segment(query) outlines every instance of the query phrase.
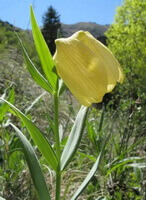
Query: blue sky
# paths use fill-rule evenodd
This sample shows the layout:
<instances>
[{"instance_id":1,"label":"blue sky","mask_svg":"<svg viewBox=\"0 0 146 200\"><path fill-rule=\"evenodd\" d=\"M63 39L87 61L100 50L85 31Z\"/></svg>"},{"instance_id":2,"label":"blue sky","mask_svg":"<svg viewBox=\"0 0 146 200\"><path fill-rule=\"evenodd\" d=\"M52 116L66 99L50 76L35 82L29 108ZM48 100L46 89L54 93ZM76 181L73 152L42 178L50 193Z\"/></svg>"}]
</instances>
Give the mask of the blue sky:
<instances>
[{"instance_id":1,"label":"blue sky","mask_svg":"<svg viewBox=\"0 0 146 200\"><path fill-rule=\"evenodd\" d=\"M57 11L61 16L61 21L62 23L71 24L79 22L95 22L99 24L110 24L113 22L116 9L118 6L122 5L122 0L0 0L0 19L4 21L7 21L12 24L18 27L25 29L30 29L29 16L29 5L31 4L33 5L37 20L40 26L42 25L42 16L49 6L52 5Z\"/></svg>"}]
</instances>

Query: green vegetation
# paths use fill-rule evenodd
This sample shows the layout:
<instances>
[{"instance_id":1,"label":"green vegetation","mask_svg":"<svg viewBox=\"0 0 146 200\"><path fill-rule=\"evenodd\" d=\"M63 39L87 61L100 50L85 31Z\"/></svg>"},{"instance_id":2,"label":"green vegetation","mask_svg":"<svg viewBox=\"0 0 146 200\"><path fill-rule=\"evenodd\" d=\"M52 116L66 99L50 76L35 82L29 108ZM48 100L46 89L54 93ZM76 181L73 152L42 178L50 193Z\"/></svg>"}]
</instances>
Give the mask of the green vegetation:
<instances>
[{"instance_id":1,"label":"green vegetation","mask_svg":"<svg viewBox=\"0 0 146 200\"><path fill-rule=\"evenodd\" d=\"M108 46L119 61L125 73L125 80L123 85L118 85L111 94L106 94L102 103L98 104L94 104L86 122L86 128L79 147L71 163L66 167L68 161L66 156L63 157L65 169L62 175L61 200L70 200L73 195L77 190L93 166L95 164L98 170L93 176L90 182L78 200L145 200L145 183L146 179L145 174L145 156L146 106L145 86L146 84L146 36L146 22L144 16L146 4L144 0L125 0L122 7L118 8L114 23L111 25L106 33L108 40ZM35 144L32 140L25 127L27 127L33 138L38 130L30 123L30 119L35 123L53 145L54 132L52 122L54 111L53 111L51 95L47 95L41 87L43 82L44 89L50 87L40 79L33 81L26 68L22 54L22 49L14 31L16 31L35 66L42 72L41 65L36 53L31 32L21 30L7 23L0 21L0 96L21 109L27 118L17 112L23 122L19 121L11 108L5 103L0 103L0 196L7 200L16 200L20 199L31 200L38 200L33 184L37 187L37 181L32 180L29 172L30 166L27 166L25 159L30 162L27 156L31 154L37 168L34 167L32 171L39 171L40 178L44 184L41 172L43 173L48 187L50 191L50 196L55 197L53 187L54 187L55 177L51 169L47 165L49 162L55 170L56 163L55 159L50 161L48 155L41 151L43 155L38 151L42 148L39 143L39 139ZM66 89L60 98L60 125L59 130L62 137L61 150L63 150L75 119L79 105L67 89ZM102 160L99 166L95 163L101 151L108 135L110 135ZM48 195L47 190L40 187L40 191L44 189L46 196ZM27 144L29 151L24 151ZM12 129L11 123L15 124ZM41 169L39 167L38 162L40 163ZM26 137L24 139L22 132ZM32 150L30 146L34 146ZM64 151L64 155L68 152Z\"/></svg>"}]
</instances>

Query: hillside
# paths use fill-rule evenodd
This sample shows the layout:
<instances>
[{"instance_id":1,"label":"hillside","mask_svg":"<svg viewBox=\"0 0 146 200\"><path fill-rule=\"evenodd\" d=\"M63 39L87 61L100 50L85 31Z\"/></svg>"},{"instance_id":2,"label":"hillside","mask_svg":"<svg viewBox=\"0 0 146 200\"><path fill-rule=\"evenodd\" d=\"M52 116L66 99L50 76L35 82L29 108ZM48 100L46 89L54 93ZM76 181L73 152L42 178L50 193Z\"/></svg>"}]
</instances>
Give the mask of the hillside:
<instances>
[{"instance_id":1,"label":"hillside","mask_svg":"<svg viewBox=\"0 0 146 200\"><path fill-rule=\"evenodd\" d=\"M31 33L30 31L22 30L18 28L15 27L7 22L4 22L0 20L0 71L0 96L3 94L4 90L10 86L12 84L15 86L16 100L20 102L19 100L22 99L22 95L24 98L28 103L29 105L29 99L30 101L33 97L35 92L36 92L36 96L38 96L40 91L39 90L35 83L31 79L27 69L26 68L24 62L24 60L19 42L16 35L14 32L15 30L19 36L22 40L24 45L29 53L29 55L35 63L37 62L37 58Z\"/></svg>"},{"instance_id":2,"label":"hillside","mask_svg":"<svg viewBox=\"0 0 146 200\"><path fill-rule=\"evenodd\" d=\"M1 71L0 76L0 96L3 92L4 88L9 86L9 82L13 82L15 84L19 94L24 93L23 86L25 88L27 84L26 96L30 98L31 90L29 86L31 82L32 87L36 87L34 83L32 81L25 67L24 61L20 45L14 31L18 33L19 36L22 40L24 45L29 53L30 58L31 58L38 68L39 68L40 64L36 53L32 37L31 31L27 30L23 30L10 24L10 23L0 20L0 67ZM109 25L99 25L95 23L91 23L81 22L79 23L67 25L68 24L62 24L62 26L64 37L68 37L78 30L84 30L88 31L105 44L105 38L104 33L109 27ZM34 92L37 89L35 88Z\"/></svg>"},{"instance_id":3,"label":"hillside","mask_svg":"<svg viewBox=\"0 0 146 200\"><path fill-rule=\"evenodd\" d=\"M109 27L109 25L100 25L95 23L89 22L78 22L80 23L72 24L62 24L63 34L66 37L70 36L74 33L79 30L89 31L94 37L104 36L104 34L107 30Z\"/></svg>"}]
</instances>

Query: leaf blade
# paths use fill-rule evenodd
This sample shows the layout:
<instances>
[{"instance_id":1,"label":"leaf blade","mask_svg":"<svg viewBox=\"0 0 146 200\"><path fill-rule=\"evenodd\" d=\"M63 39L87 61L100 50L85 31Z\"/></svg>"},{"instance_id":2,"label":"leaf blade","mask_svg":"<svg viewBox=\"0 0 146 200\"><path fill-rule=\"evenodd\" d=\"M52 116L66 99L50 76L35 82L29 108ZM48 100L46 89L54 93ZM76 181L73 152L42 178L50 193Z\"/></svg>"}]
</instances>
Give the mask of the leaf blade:
<instances>
[{"instance_id":1,"label":"leaf blade","mask_svg":"<svg viewBox=\"0 0 146 200\"><path fill-rule=\"evenodd\" d=\"M8 104L4 102L0 107L0 122L3 120L4 116L8 110L9 109L9 105ZM10 103L14 103L14 89L13 87L10 91L10 92L7 99Z\"/></svg>"},{"instance_id":2,"label":"leaf blade","mask_svg":"<svg viewBox=\"0 0 146 200\"><path fill-rule=\"evenodd\" d=\"M103 146L101 151L98 157L97 158L97 159L90 171L80 186L71 199L72 200L76 200L80 194L81 194L88 184L94 175L97 170L98 170L100 162L101 162L104 152L106 145L109 140L110 134L109 134L106 139Z\"/></svg>"},{"instance_id":3,"label":"leaf blade","mask_svg":"<svg viewBox=\"0 0 146 200\"><path fill-rule=\"evenodd\" d=\"M48 140L44 137L42 133L37 126L30 121L22 112L13 105L7 101L3 99L1 100L4 101L14 110L18 117L22 120L26 127L28 131L38 148L42 154L45 158L48 164L56 171L58 166L58 161L55 153L53 149Z\"/></svg>"},{"instance_id":4,"label":"leaf blade","mask_svg":"<svg viewBox=\"0 0 146 200\"><path fill-rule=\"evenodd\" d=\"M54 91L53 87L52 86L43 76L37 69L31 60L27 53L25 48L24 47L22 42L17 34L16 34L20 44L22 48L23 53L26 63L27 68L32 77L35 82L48 92L52 94Z\"/></svg>"},{"instance_id":5,"label":"leaf blade","mask_svg":"<svg viewBox=\"0 0 146 200\"><path fill-rule=\"evenodd\" d=\"M33 38L35 43L36 49L39 56L41 62L42 68L47 79L50 83L54 89L54 90L56 89L57 75L53 72L54 64L51 54L47 45L40 30L35 17L32 6L30 6L30 12L31 22Z\"/></svg>"},{"instance_id":6,"label":"leaf blade","mask_svg":"<svg viewBox=\"0 0 146 200\"><path fill-rule=\"evenodd\" d=\"M118 168L129 163L133 163L135 161L140 161L143 159L140 157L131 157L123 159L116 163L107 170L107 176L113 171Z\"/></svg>"},{"instance_id":7,"label":"leaf blade","mask_svg":"<svg viewBox=\"0 0 146 200\"><path fill-rule=\"evenodd\" d=\"M10 124L16 132L17 136L18 136L20 141L21 141L23 151L29 168L32 178L33 182L39 197L40 197L41 200L51 200L48 188L45 181L40 165L37 157L32 146L28 140L24 135L14 124L10 123Z\"/></svg>"},{"instance_id":8,"label":"leaf blade","mask_svg":"<svg viewBox=\"0 0 146 200\"><path fill-rule=\"evenodd\" d=\"M76 152L82 137L85 125L85 120L86 122L87 115L89 108L82 106L78 114L72 129L71 132L67 141L67 143L63 151L61 158L61 170L65 170L64 169L69 163L73 157Z\"/></svg>"}]
</instances>

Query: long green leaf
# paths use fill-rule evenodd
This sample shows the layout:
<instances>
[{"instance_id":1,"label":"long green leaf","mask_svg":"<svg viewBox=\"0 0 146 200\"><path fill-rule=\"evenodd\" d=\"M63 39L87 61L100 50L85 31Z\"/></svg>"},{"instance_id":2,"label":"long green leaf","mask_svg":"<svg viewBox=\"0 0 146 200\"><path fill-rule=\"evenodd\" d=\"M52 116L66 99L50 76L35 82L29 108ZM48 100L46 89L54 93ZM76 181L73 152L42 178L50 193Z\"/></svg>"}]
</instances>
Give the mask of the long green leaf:
<instances>
[{"instance_id":1,"label":"long green leaf","mask_svg":"<svg viewBox=\"0 0 146 200\"><path fill-rule=\"evenodd\" d=\"M76 200L80 194L81 194L88 184L98 169L99 167L100 162L101 164L102 156L103 158L105 148L109 140L110 134L109 134L106 139L101 151L98 157L97 158L97 159L92 168L82 183L71 199L72 200Z\"/></svg>"},{"instance_id":2,"label":"long green leaf","mask_svg":"<svg viewBox=\"0 0 146 200\"><path fill-rule=\"evenodd\" d=\"M131 163L135 161L140 161L143 159L139 157L128 157L130 158L126 158L122 160L121 160L113 165L113 167L112 165L108 171L107 169L107 176L113 171L118 168L128 163Z\"/></svg>"},{"instance_id":3,"label":"long green leaf","mask_svg":"<svg viewBox=\"0 0 146 200\"><path fill-rule=\"evenodd\" d=\"M125 166L136 168L140 168L141 169L142 168L146 168L146 163L130 163L132 164L128 164Z\"/></svg>"},{"instance_id":4,"label":"long green leaf","mask_svg":"<svg viewBox=\"0 0 146 200\"><path fill-rule=\"evenodd\" d=\"M9 105L6 103L4 101L2 105L0 105L0 122L3 120L4 116L8 110L9 109ZM9 103L14 103L14 88L12 88L9 93L9 95L7 99L7 101L11 102Z\"/></svg>"},{"instance_id":5,"label":"long green leaf","mask_svg":"<svg viewBox=\"0 0 146 200\"><path fill-rule=\"evenodd\" d=\"M139 140L133 144L124 151L122 151L122 153L111 162L106 166L109 168L113 166L114 166L114 164L118 162L124 158L126 153L129 152L130 152L140 144L143 142L145 142L146 139L144 138L143 138Z\"/></svg>"},{"instance_id":6,"label":"long green leaf","mask_svg":"<svg viewBox=\"0 0 146 200\"><path fill-rule=\"evenodd\" d=\"M83 191L88 184L91 179L94 175L98 168L101 158L101 153L100 153L95 163L85 179L84 180L80 186L71 199L72 200L78 199L77 198Z\"/></svg>"},{"instance_id":7,"label":"long green leaf","mask_svg":"<svg viewBox=\"0 0 146 200\"><path fill-rule=\"evenodd\" d=\"M40 200L51 200L48 188L47 187L43 174L37 157L32 146L28 140L24 135L14 124L10 123L10 124L14 129L21 142L23 151L28 165L33 182Z\"/></svg>"},{"instance_id":8,"label":"long green leaf","mask_svg":"<svg viewBox=\"0 0 146 200\"><path fill-rule=\"evenodd\" d=\"M11 104L7 101L2 99L4 101L9 105L11 106L11 107L15 112L21 120L22 120L31 136L38 148L42 154L45 158L48 164L56 171L58 166L58 163L56 155L48 140L45 137L38 127L34 124L19 110L13 105Z\"/></svg>"},{"instance_id":9,"label":"long green leaf","mask_svg":"<svg viewBox=\"0 0 146 200\"><path fill-rule=\"evenodd\" d=\"M37 102L41 100L40 99L47 93L45 92L43 93L36 98L31 104L30 106L25 109L25 114L29 112L36 103L39 103Z\"/></svg>"},{"instance_id":10,"label":"long green leaf","mask_svg":"<svg viewBox=\"0 0 146 200\"><path fill-rule=\"evenodd\" d=\"M70 134L66 145L63 151L61 158L61 170L65 170L64 169L69 163L72 159L77 150L78 147L82 137L85 126L85 122L87 117L88 109L87 107L82 106L79 112L75 121L72 129Z\"/></svg>"},{"instance_id":11,"label":"long green leaf","mask_svg":"<svg viewBox=\"0 0 146 200\"><path fill-rule=\"evenodd\" d=\"M37 69L29 57L23 45L21 40L20 39L17 34L16 34L21 45L23 52L24 57L25 59L27 68L32 77L37 84L38 82L38 86L39 85L44 89L50 93L52 94L54 91L53 87L52 86L42 75Z\"/></svg>"},{"instance_id":12,"label":"long green leaf","mask_svg":"<svg viewBox=\"0 0 146 200\"><path fill-rule=\"evenodd\" d=\"M35 17L32 6L30 6L30 10L31 22L33 38L35 43L36 49L39 56L41 62L42 68L47 79L50 83L54 89L55 91L56 87L57 75L53 72L54 64L51 54L47 45L44 39L39 27L35 18Z\"/></svg>"}]
</instances>

